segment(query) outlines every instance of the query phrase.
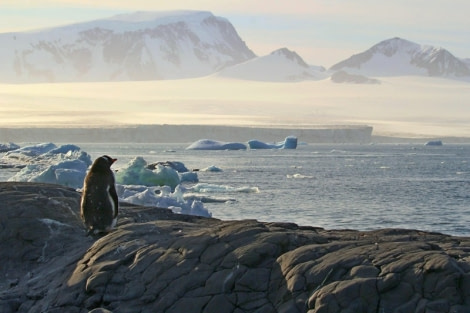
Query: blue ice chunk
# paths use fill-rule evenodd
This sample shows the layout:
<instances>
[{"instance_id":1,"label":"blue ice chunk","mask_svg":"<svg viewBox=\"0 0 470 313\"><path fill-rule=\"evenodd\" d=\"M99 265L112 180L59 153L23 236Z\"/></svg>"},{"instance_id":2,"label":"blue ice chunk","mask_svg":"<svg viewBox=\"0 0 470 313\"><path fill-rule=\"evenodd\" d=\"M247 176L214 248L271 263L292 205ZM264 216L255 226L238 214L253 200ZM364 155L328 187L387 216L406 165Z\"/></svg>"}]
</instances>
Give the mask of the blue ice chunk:
<instances>
[{"instance_id":1,"label":"blue ice chunk","mask_svg":"<svg viewBox=\"0 0 470 313\"><path fill-rule=\"evenodd\" d=\"M206 139L202 139L193 143L185 149L190 150L246 150L247 146L246 145L242 143L232 142L225 142L214 140Z\"/></svg>"}]
</instances>

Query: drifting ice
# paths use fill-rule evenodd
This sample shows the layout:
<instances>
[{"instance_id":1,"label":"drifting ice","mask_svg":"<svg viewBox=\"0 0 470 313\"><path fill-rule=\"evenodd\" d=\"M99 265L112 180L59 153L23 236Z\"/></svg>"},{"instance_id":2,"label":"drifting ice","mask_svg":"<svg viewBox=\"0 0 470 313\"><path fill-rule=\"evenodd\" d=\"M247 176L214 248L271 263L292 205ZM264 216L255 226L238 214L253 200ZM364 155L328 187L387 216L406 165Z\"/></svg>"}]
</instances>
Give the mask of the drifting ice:
<instances>
[{"instance_id":1,"label":"drifting ice","mask_svg":"<svg viewBox=\"0 0 470 313\"><path fill-rule=\"evenodd\" d=\"M6 159L19 160L27 164L22 170L8 180L9 181L36 182L40 182L58 184L73 188L81 188L85 177L87 168L92 162L90 157L86 152L80 151L80 147L73 145L65 145L58 147L55 144L49 143L28 146L8 152L4 157Z\"/></svg>"},{"instance_id":2,"label":"drifting ice","mask_svg":"<svg viewBox=\"0 0 470 313\"><path fill-rule=\"evenodd\" d=\"M248 146L249 144L250 149L296 149L297 147L297 137L291 136L287 136L284 141L274 144L265 143L257 140L252 140L248 141Z\"/></svg>"},{"instance_id":3,"label":"drifting ice","mask_svg":"<svg viewBox=\"0 0 470 313\"><path fill-rule=\"evenodd\" d=\"M210 217L213 215L206 209L205 209L201 201L193 199L184 200L183 194L184 190L180 185L177 185L173 194L170 187L168 186L155 187L130 185L118 185L116 187L119 199L122 201L138 205L159 207L164 208L168 208L177 213Z\"/></svg>"},{"instance_id":4,"label":"drifting ice","mask_svg":"<svg viewBox=\"0 0 470 313\"><path fill-rule=\"evenodd\" d=\"M225 142L207 139L202 139L193 143L185 149L190 150L246 150L247 148L245 144L241 143L229 142Z\"/></svg>"},{"instance_id":5,"label":"drifting ice","mask_svg":"<svg viewBox=\"0 0 470 313\"><path fill-rule=\"evenodd\" d=\"M0 153L7 152L13 150L19 149L21 147L14 143L10 142L6 143L0 143Z\"/></svg>"},{"instance_id":6,"label":"drifting ice","mask_svg":"<svg viewBox=\"0 0 470 313\"><path fill-rule=\"evenodd\" d=\"M225 142L213 140L206 139L202 139L193 143L185 149L190 150L246 150L247 146L243 143ZM293 136L287 136L284 141L277 143L272 144L263 142L258 140L248 140L248 147L251 149L297 149L297 137Z\"/></svg>"},{"instance_id":7,"label":"drifting ice","mask_svg":"<svg viewBox=\"0 0 470 313\"><path fill-rule=\"evenodd\" d=\"M127 185L163 186L166 185L171 187L173 190L180 182L180 178L176 170L159 164L157 164L154 170L147 169L147 162L141 157L137 157L132 160L126 166L116 173L116 182L120 184Z\"/></svg>"},{"instance_id":8,"label":"drifting ice","mask_svg":"<svg viewBox=\"0 0 470 313\"><path fill-rule=\"evenodd\" d=\"M213 165L210 166L202 169L200 169L200 171L207 172L222 172L224 171L220 168Z\"/></svg>"},{"instance_id":9,"label":"drifting ice","mask_svg":"<svg viewBox=\"0 0 470 313\"><path fill-rule=\"evenodd\" d=\"M198 182L197 174L191 172L181 173L183 178L179 179L179 174L175 169L157 164L153 170L147 168L147 162L141 157L137 157L116 174L116 187L120 201L141 205L154 206L171 209L177 213L189 214L210 217L211 213L205 209L202 202L196 199L184 199L184 188L179 185L180 181L187 181ZM90 156L85 152L81 151L79 147L74 145L63 145L59 147L51 143L45 143L21 148L8 152L4 157L5 161L26 164L22 170L8 180L11 181L42 182L62 185L77 189L82 188L84 178L88 168L92 163ZM178 164L178 168L182 169L183 164Z\"/></svg>"}]
</instances>

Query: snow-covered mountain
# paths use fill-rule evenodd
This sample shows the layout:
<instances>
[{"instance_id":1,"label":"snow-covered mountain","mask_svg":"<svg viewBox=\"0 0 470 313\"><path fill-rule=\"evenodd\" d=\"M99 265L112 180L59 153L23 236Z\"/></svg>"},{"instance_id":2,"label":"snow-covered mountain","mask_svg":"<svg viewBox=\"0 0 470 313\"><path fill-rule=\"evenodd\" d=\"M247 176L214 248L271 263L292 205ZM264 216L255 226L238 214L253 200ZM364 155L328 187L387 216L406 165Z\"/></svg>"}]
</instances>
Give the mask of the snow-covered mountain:
<instances>
[{"instance_id":1,"label":"snow-covered mountain","mask_svg":"<svg viewBox=\"0 0 470 313\"><path fill-rule=\"evenodd\" d=\"M349 72L371 76L388 76L411 75L438 76L456 78L470 77L470 67L465 61L454 56L445 49L431 46L422 45L399 38L393 38L381 42L375 45L366 51L352 56L345 60L336 64L329 69L333 71L343 70Z\"/></svg>"},{"instance_id":2,"label":"snow-covered mountain","mask_svg":"<svg viewBox=\"0 0 470 313\"><path fill-rule=\"evenodd\" d=\"M139 12L119 15L106 19L34 31L0 34L0 82L12 83L156 80L190 78L215 74L224 77L248 80L286 82L323 79L330 76L334 82L377 83L372 77L411 75L434 76L470 80L470 59L458 59L445 49L422 45L398 38L382 41L366 51L355 55L333 66L327 71L322 67L309 65L296 53L285 48L279 49L266 56L258 57L250 50L229 21L205 11L171 11L167 12Z\"/></svg>"},{"instance_id":3,"label":"snow-covered mountain","mask_svg":"<svg viewBox=\"0 0 470 313\"><path fill-rule=\"evenodd\" d=\"M247 61L224 69L216 75L223 77L247 80L281 82L290 82L308 80L316 80L325 78L327 76L323 67L308 65L297 53L286 48L281 48L268 55L254 58Z\"/></svg>"},{"instance_id":4,"label":"snow-covered mountain","mask_svg":"<svg viewBox=\"0 0 470 313\"><path fill-rule=\"evenodd\" d=\"M211 74L228 66L240 63L255 57L254 53L243 42L230 22L223 18L215 16L209 12L193 11L174 11L170 12L142 12L120 15L107 19L29 32L0 34L0 82L38 82L144 80L173 79L195 77Z\"/></svg>"}]
</instances>

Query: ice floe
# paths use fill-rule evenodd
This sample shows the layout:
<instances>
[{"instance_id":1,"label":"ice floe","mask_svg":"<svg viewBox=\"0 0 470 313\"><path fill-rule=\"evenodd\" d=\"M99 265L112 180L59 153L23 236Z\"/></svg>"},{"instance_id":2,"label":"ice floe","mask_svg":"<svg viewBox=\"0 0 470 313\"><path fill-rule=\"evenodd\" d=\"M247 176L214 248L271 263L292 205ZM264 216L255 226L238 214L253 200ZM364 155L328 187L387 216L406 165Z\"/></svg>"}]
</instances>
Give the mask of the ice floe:
<instances>
[{"instance_id":1,"label":"ice floe","mask_svg":"<svg viewBox=\"0 0 470 313\"><path fill-rule=\"evenodd\" d=\"M218 185L199 182L197 171L189 171L182 162L170 161L148 164L143 157L139 156L133 159L127 164L115 172L116 187L120 201L141 205L168 208L178 213L210 217L212 214L204 207L204 203L214 203L236 201L234 195L238 193L259 193L259 187ZM1 161L7 163L20 164L24 167L8 180L11 181L40 182L64 185L79 190L83 187L83 181L92 162L90 155L78 146L71 144L57 146L52 143L42 143L19 148L5 153ZM210 172L224 172L218 167L213 165L201 170L209 173L205 174L210 176Z\"/></svg>"},{"instance_id":2,"label":"ice floe","mask_svg":"<svg viewBox=\"0 0 470 313\"><path fill-rule=\"evenodd\" d=\"M52 143L44 143L42 144L32 145L7 152L3 159L8 161L25 163L25 167L8 180L11 181L34 182L40 182L64 185L68 187L77 188L82 187L84 178L88 167L92 162L90 156L85 152L80 150L79 146L71 145L63 145L58 147Z\"/></svg>"},{"instance_id":3,"label":"ice floe","mask_svg":"<svg viewBox=\"0 0 470 313\"><path fill-rule=\"evenodd\" d=\"M172 168L164 166L161 164L156 164L153 170L147 167L147 163L144 158L139 156L130 161L127 165L116 173L116 183L126 185L162 186L166 185L174 189L181 181L177 171Z\"/></svg>"},{"instance_id":4,"label":"ice floe","mask_svg":"<svg viewBox=\"0 0 470 313\"><path fill-rule=\"evenodd\" d=\"M172 193L170 186L157 186L127 185L116 184L116 188L120 201L122 201L138 205L159 207L164 208L168 208L177 213L211 217L212 215L204 206L200 200L192 198L193 199L184 199L184 195L183 186L177 185Z\"/></svg>"},{"instance_id":5,"label":"ice floe","mask_svg":"<svg viewBox=\"0 0 470 313\"><path fill-rule=\"evenodd\" d=\"M229 142L207 139L201 139L193 143L185 149L190 150L246 150L247 148L254 149L296 149L298 139L294 136L287 136L284 141L276 143L267 143L256 139L250 140L247 143Z\"/></svg>"},{"instance_id":6,"label":"ice floe","mask_svg":"<svg viewBox=\"0 0 470 313\"><path fill-rule=\"evenodd\" d=\"M242 143L232 142L226 142L208 139L202 139L193 143L186 148L188 150L246 150L247 146L246 145Z\"/></svg>"},{"instance_id":7,"label":"ice floe","mask_svg":"<svg viewBox=\"0 0 470 313\"><path fill-rule=\"evenodd\" d=\"M263 142L258 140L252 140L248 141L248 146L249 144L250 149L296 149L297 147L297 137L293 136L287 136L283 142L276 143L272 144Z\"/></svg>"},{"instance_id":8,"label":"ice floe","mask_svg":"<svg viewBox=\"0 0 470 313\"><path fill-rule=\"evenodd\" d=\"M6 142L8 143L0 143L0 153L9 152L7 151L15 150L20 148L21 147L16 144L11 142Z\"/></svg>"},{"instance_id":9,"label":"ice floe","mask_svg":"<svg viewBox=\"0 0 470 313\"><path fill-rule=\"evenodd\" d=\"M199 180L196 172L190 172L183 163L174 161L160 162L148 165L143 157L136 157L125 166L115 173L116 179L116 186L120 200L138 205L154 206L171 209L175 212L210 217L211 213L205 208L201 200L210 201L209 197L197 196L193 194L189 197L185 195L186 190L180 183L197 183ZM21 148L19 147L6 153L1 160L6 163L21 164L23 168L7 180L9 181L38 182L58 184L80 190L83 186L83 182L89 167L92 163L91 157L76 145L68 144L57 146L52 143L42 143L34 145L29 145Z\"/></svg>"}]
</instances>

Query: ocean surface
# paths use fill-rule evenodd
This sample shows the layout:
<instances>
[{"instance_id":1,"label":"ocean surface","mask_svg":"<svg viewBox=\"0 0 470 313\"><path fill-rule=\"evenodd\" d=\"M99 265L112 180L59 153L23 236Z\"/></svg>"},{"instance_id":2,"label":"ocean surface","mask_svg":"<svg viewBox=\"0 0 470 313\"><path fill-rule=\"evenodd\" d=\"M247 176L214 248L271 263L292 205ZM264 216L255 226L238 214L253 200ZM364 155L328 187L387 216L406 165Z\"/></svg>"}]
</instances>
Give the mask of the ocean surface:
<instances>
[{"instance_id":1,"label":"ocean surface","mask_svg":"<svg viewBox=\"0 0 470 313\"><path fill-rule=\"evenodd\" d=\"M329 229L347 229L368 230L384 228L405 228L446 233L453 235L470 236L470 145L445 144L438 147L413 144L336 145L301 145L295 150L200 151L184 149L190 144L103 144L75 143L94 158L106 154L119 159L112 167L118 170L136 156L141 156L149 163L160 161L181 161L189 169L202 169L212 166L219 168L222 172L198 171L199 182L204 188L200 192L219 201L204 203L204 207L211 212L213 217L226 220L239 219L256 219L260 221L292 222L301 225L317 226Z\"/></svg>"}]
</instances>

